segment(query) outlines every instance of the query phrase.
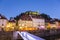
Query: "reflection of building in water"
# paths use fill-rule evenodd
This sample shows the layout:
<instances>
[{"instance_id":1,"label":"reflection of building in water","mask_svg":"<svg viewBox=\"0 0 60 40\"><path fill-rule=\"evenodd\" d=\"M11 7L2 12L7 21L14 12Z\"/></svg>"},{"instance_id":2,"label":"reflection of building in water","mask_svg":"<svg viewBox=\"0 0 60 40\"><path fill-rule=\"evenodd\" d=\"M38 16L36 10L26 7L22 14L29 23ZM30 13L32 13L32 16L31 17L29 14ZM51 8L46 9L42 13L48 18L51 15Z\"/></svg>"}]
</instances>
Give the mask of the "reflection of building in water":
<instances>
[{"instance_id":1,"label":"reflection of building in water","mask_svg":"<svg viewBox=\"0 0 60 40\"><path fill-rule=\"evenodd\" d=\"M6 26L8 22L7 18L3 15L0 14L0 30L1 32L2 28L6 27Z\"/></svg>"},{"instance_id":2,"label":"reflection of building in water","mask_svg":"<svg viewBox=\"0 0 60 40\"><path fill-rule=\"evenodd\" d=\"M30 11L24 13L22 13L18 22L18 26L21 28L22 27L37 27L38 28L42 26L45 26L45 19L41 17L39 13Z\"/></svg>"}]
</instances>

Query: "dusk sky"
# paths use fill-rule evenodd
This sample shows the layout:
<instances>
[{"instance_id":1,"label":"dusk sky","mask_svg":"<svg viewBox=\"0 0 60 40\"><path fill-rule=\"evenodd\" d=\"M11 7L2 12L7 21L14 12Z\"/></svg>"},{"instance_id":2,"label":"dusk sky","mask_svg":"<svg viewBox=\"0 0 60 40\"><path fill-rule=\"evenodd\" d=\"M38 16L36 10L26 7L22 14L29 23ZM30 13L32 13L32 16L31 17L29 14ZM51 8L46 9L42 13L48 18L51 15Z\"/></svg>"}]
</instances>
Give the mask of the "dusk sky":
<instances>
[{"instance_id":1,"label":"dusk sky","mask_svg":"<svg viewBox=\"0 0 60 40\"><path fill-rule=\"evenodd\" d=\"M25 12L31 10L32 11L36 11L40 13L44 13L49 15L53 18L59 18L60 20L60 0L0 0L0 13L4 15L9 19L10 17L14 17L20 14L21 12Z\"/></svg>"}]
</instances>

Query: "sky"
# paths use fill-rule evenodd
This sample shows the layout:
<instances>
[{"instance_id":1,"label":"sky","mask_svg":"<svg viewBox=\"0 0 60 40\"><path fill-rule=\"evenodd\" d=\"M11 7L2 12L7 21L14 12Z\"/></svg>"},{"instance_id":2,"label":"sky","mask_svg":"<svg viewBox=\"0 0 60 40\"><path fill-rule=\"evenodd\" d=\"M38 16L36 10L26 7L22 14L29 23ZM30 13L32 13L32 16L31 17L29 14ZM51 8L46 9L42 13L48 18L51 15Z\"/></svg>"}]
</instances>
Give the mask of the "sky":
<instances>
[{"instance_id":1,"label":"sky","mask_svg":"<svg viewBox=\"0 0 60 40\"><path fill-rule=\"evenodd\" d=\"M43 13L50 15L50 17L55 18L59 18L60 20L60 0L0 0L0 13L5 16L9 19L10 17L14 17L18 15L23 12L30 11L31 10L32 11L36 11L40 13L40 14Z\"/></svg>"}]
</instances>

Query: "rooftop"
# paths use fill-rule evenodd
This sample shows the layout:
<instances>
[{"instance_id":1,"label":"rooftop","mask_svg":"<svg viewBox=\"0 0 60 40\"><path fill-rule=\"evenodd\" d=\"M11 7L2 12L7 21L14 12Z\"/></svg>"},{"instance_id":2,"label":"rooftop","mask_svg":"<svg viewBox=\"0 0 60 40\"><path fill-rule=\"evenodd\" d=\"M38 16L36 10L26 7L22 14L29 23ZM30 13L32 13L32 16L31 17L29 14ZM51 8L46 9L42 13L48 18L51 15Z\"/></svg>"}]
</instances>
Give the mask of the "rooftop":
<instances>
[{"instance_id":1,"label":"rooftop","mask_svg":"<svg viewBox=\"0 0 60 40\"><path fill-rule=\"evenodd\" d=\"M7 19L4 15L0 14L0 19Z\"/></svg>"}]
</instances>

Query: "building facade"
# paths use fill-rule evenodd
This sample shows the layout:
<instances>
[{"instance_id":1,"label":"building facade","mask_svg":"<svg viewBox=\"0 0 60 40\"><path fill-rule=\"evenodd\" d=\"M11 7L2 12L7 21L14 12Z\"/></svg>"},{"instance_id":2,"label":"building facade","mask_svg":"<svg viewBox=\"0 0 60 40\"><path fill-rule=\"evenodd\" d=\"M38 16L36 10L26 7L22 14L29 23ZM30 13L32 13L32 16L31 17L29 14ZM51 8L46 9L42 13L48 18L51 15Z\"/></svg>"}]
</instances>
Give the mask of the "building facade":
<instances>
[{"instance_id":1,"label":"building facade","mask_svg":"<svg viewBox=\"0 0 60 40\"><path fill-rule=\"evenodd\" d=\"M6 26L8 22L7 18L3 15L0 14L0 30L2 30L5 26L6 28Z\"/></svg>"},{"instance_id":2,"label":"building facade","mask_svg":"<svg viewBox=\"0 0 60 40\"><path fill-rule=\"evenodd\" d=\"M40 14L38 14L35 12L29 12L22 14L20 17L20 18L18 22L18 26L21 27L30 27L33 28L31 27L38 28L45 28L45 19L40 16Z\"/></svg>"},{"instance_id":3,"label":"building facade","mask_svg":"<svg viewBox=\"0 0 60 40\"><path fill-rule=\"evenodd\" d=\"M16 21L14 19L10 19L8 22L8 23L4 29L4 31L15 31L16 25Z\"/></svg>"}]
</instances>

